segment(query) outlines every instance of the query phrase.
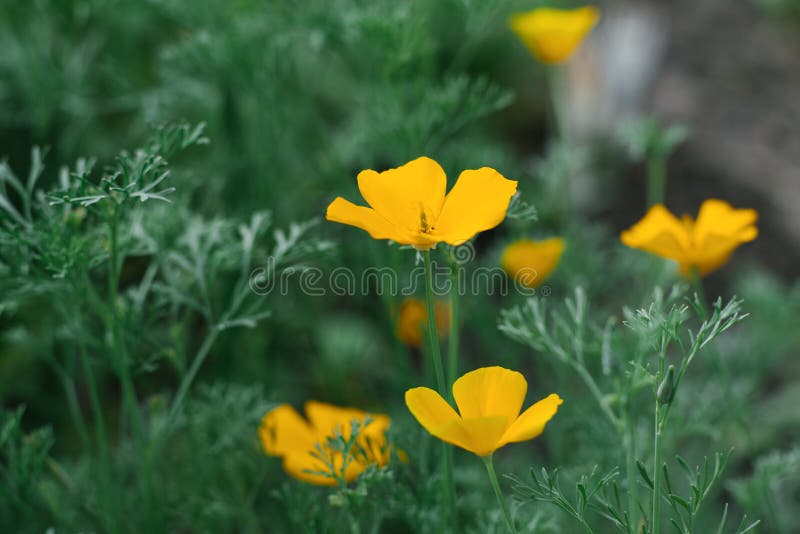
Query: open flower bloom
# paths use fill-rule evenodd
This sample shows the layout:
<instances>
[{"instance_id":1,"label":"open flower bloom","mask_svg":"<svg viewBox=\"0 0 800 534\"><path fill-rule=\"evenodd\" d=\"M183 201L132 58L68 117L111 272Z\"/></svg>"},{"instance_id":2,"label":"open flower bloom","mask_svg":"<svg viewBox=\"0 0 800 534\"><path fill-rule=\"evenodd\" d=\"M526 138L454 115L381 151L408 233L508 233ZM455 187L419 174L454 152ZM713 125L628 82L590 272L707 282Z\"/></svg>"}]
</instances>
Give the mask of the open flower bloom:
<instances>
[{"instance_id":1,"label":"open flower bloom","mask_svg":"<svg viewBox=\"0 0 800 534\"><path fill-rule=\"evenodd\" d=\"M328 220L358 227L367 231L374 239L389 239L401 244L411 245L420 250L430 249L440 242L456 245L462 244L479 232L493 228L503 221L510 200L516 191L517 182L506 179L495 170L487 167L463 171L450 192L446 195L446 175L438 163L428 157L420 157L397 168L378 173L372 170L361 171L357 177L359 190L370 207L358 206L340 197L336 198L328 207L326 216Z\"/></svg>"},{"instance_id":2,"label":"open flower bloom","mask_svg":"<svg viewBox=\"0 0 800 534\"><path fill-rule=\"evenodd\" d=\"M696 220L686 214L679 220L661 204L654 205L641 220L628 230L621 233L621 241L627 246L643 250L678 262L681 274L688 277L695 268L700 275L705 275L717 269L726 263L735 249L743 243L754 240L759 235L755 223L759 214L754 209L735 209L726 202L716 199L708 199L702 205Z\"/></svg>"},{"instance_id":3,"label":"open flower bloom","mask_svg":"<svg viewBox=\"0 0 800 534\"><path fill-rule=\"evenodd\" d=\"M596 24L599 18L599 10L591 5L579 8L568 10L549 8L538 8L526 13L515 14L510 20L509 25L535 57L543 63L554 64L562 63L569 59L588 33Z\"/></svg>"},{"instance_id":4,"label":"open flower bloom","mask_svg":"<svg viewBox=\"0 0 800 534\"><path fill-rule=\"evenodd\" d=\"M518 283L526 287L534 288L541 284L557 267L565 247L564 239L556 237L540 241L536 241L524 239L513 242L504 249L501 259L501 265L508 275Z\"/></svg>"},{"instance_id":5,"label":"open flower bloom","mask_svg":"<svg viewBox=\"0 0 800 534\"><path fill-rule=\"evenodd\" d=\"M423 333L427 328L427 310L425 302L416 298L408 298L402 302L397 315L396 328L396 336L404 343L412 347L418 348L422 345ZM434 305L435 316L438 338L443 338L447 333L449 325L449 305L437 301Z\"/></svg>"},{"instance_id":6,"label":"open flower bloom","mask_svg":"<svg viewBox=\"0 0 800 534\"><path fill-rule=\"evenodd\" d=\"M556 393L534 404L520 414L527 390L527 383L523 375L518 372L495 366L482 368L467 373L453 383L453 395L458 408L459 414L435 391L424 387L413 388L406 392L405 398L408 408L421 425L433 436L483 457L491 455L497 449L509 443L529 440L541 435L546 424L555 414L562 400Z\"/></svg>"},{"instance_id":7,"label":"open flower bloom","mask_svg":"<svg viewBox=\"0 0 800 534\"><path fill-rule=\"evenodd\" d=\"M342 478L347 482L354 481L371 463L382 467L389 462L390 452L386 442L385 433L390 424L389 416L372 414L353 408L344 408L309 400L304 406L308 421L300 416L294 408L287 404L281 405L266 413L258 429L259 437L266 455L282 457L284 470L297 479L317 485L335 486ZM350 439L353 420L361 423L360 431L356 439L356 444L346 458L341 451L333 450L328 443L328 439L340 435L346 440ZM367 416L371 420L367 425L362 426Z\"/></svg>"}]
</instances>

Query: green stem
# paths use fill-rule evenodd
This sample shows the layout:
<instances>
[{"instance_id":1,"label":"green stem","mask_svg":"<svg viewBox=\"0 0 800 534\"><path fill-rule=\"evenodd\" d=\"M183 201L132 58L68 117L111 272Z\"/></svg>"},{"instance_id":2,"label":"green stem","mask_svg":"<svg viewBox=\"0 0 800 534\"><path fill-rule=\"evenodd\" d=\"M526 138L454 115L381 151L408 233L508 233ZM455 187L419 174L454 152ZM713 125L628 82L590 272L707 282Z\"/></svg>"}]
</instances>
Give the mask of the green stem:
<instances>
[{"instance_id":1,"label":"green stem","mask_svg":"<svg viewBox=\"0 0 800 534\"><path fill-rule=\"evenodd\" d=\"M443 398L448 396L445 379L443 366L438 339L438 332L436 324L432 278L432 267L430 250L425 250L423 254L425 266L426 298L426 302L428 326L428 335L431 353L433 358L435 377L438 391Z\"/></svg>"},{"instance_id":2,"label":"green stem","mask_svg":"<svg viewBox=\"0 0 800 534\"><path fill-rule=\"evenodd\" d=\"M690 275L690 281L692 288L697 295L701 309L702 319L705 320L707 316L707 302L703 282L699 272L696 267L692 267Z\"/></svg>"},{"instance_id":3,"label":"green stem","mask_svg":"<svg viewBox=\"0 0 800 534\"><path fill-rule=\"evenodd\" d=\"M452 284L450 296L450 319L448 345L448 372L447 376L448 382L448 391L450 391L458 373L459 330L460 311L459 306L459 297L460 269L458 265L454 264L451 269L451 280Z\"/></svg>"},{"instance_id":4,"label":"green stem","mask_svg":"<svg viewBox=\"0 0 800 534\"><path fill-rule=\"evenodd\" d=\"M134 434L139 440L142 436L142 426L130 369L130 364L122 333L121 323L117 308L120 263L118 249L118 231L120 215L120 207L116 206L112 215L109 231L109 273L108 277L109 305L113 347L117 361L115 366L121 385L123 396L123 411L127 410L134 430Z\"/></svg>"},{"instance_id":5,"label":"green stem","mask_svg":"<svg viewBox=\"0 0 800 534\"><path fill-rule=\"evenodd\" d=\"M426 290L426 303L428 323L428 338L434 366L434 370L439 394L444 398L449 397L447 391L441 354L438 339L438 333L436 325L432 277L432 266L430 249L422 252L424 258ZM455 493L453 475L453 465L452 447L443 442L442 447L442 479L443 507L442 524L445 528L449 523L447 518L455 518Z\"/></svg>"},{"instance_id":6,"label":"green stem","mask_svg":"<svg viewBox=\"0 0 800 534\"><path fill-rule=\"evenodd\" d=\"M661 423L660 403L656 398L654 418L654 465L653 488L652 515L652 534L659 534L660 528L660 510L661 500L660 496L661 462L661 454L663 425Z\"/></svg>"},{"instance_id":7,"label":"green stem","mask_svg":"<svg viewBox=\"0 0 800 534\"><path fill-rule=\"evenodd\" d=\"M168 416L167 422L170 423L180 410L187 394L196 376L208 355L213 344L219 332L217 326L212 326L210 331L200 348L196 354L188 371L182 380Z\"/></svg>"},{"instance_id":8,"label":"green stem","mask_svg":"<svg viewBox=\"0 0 800 534\"><path fill-rule=\"evenodd\" d=\"M635 532L638 532L639 513L638 496L638 486L636 476L635 453L636 445L636 430L630 415L630 407L629 405L625 419L626 432L624 438L624 446L626 458L626 472L628 488L628 507L629 521Z\"/></svg>"},{"instance_id":9,"label":"green stem","mask_svg":"<svg viewBox=\"0 0 800 534\"><path fill-rule=\"evenodd\" d=\"M561 67L554 65L546 67L546 75L551 107L551 117L553 129L553 136L556 140L557 150L565 150L569 147L569 143L566 120L566 109L565 93L566 89L563 78ZM568 168L561 180L560 198L563 203L562 208L565 214L569 215L573 208L574 203L573 178Z\"/></svg>"},{"instance_id":10,"label":"green stem","mask_svg":"<svg viewBox=\"0 0 800 534\"><path fill-rule=\"evenodd\" d=\"M509 530L513 534L517 534L517 532L503 496L500 489L493 464L492 455L481 457L481 458L486 468L493 488L499 504L501 508Z\"/></svg>"},{"instance_id":11,"label":"green stem","mask_svg":"<svg viewBox=\"0 0 800 534\"><path fill-rule=\"evenodd\" d=\"M650 207L656 204L663 204L666 192L666 161L663 157L652 156L647 159L647 205Z\"/></svg>"}]
</instances>

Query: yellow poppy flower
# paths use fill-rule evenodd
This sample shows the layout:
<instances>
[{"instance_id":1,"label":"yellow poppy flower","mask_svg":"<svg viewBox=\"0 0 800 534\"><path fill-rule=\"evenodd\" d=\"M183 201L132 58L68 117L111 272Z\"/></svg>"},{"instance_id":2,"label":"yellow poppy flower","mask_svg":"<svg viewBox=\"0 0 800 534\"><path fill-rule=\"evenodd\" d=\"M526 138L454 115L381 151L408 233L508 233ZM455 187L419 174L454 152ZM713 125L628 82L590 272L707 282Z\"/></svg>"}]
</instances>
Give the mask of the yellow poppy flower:
<instances>
[{"instance_id":1,"label":"yellow poppy flower","mask_svg":"<svg viewBox=\"0 0 800 534\"><path fill-rule=\"evenodd\" d=\"M524 239L516 241L507 246L502 253L501 264L509 276L519 283L530 288L534 288L541 284L557 267L565 247L564 239L556 237L540 241L535 241Z\"/></svg>"},{"instance_id":2,"label":"yellow poppy flower","mask_svg":"<svg viewBox=\"0 0 800 534\"><path fill-rule=\"evenodd\" d=\"M482 368L467 373L453 383L453 394L459 414L434 390L424 387L413 388L407 391L405 397L407 406L419 423L432 435L442 440L467 450L481 457L489 456L497 449L509 443L530 440L541 434L546 424L555 414L562 400L557 394L552 394L534 404L520 414L527 390L527 383L523 375L518 372L495 366Z\"/></svg>"},{"instance_id":3,"label":"yellow poppy flower","mask_svg":"<svg viewBox=\"0 0 800 534\"><path fill-rule=\"evenodd\" d=\"M549 8L538 8L526 13L522 13L512 16L509 23L511 28L535 57L543 63L554 64L562 63L569 59L585 37L597 23L599 19L599 10L593 6L586 6L580 8L568 10Z\"/></svg>"},{"instance_id":4,"label":"yellow poppy flower","mask_svg":"<svg viewBox=\"0 0 800 534\"><path fill-rule=\"evenodd\" d=\"M342 478L347 482L352 482L371 464L382 466L388 464L389 456L385 433L391 423L387 415L371 414L352 408L344 408L309 400L304 407L308 420L300 416L294 408L285 403L266 413L257 431L266 455L282 457L284 470L298 480L318 485L332 486L338 483L337 478ZM339 433L346 439L350 437L353 420L363 423L369 414L370 422L360 430L354 449L345 459L341 451L331 450L326 441Z\"/></svg>"},{"instance_id":5,"label":"yellow poppy flower","mask_svg":"<svg viewBox=\"0 0 800 534\"><path fill-rule=\"evenodd\" d=\"M753 209L735 209L725 201L710 198L702 204L696 220L686 214L679 220L661 204L654 205L641 220L628 230L621 233L621 242L630 247L640 249L677 262L682 275L689 276L695 268L700 275L705 275L717 269L726 263L736 248L743 243L754 240L759 235L755 223L759 214Z\"/></svg>"},{"instance_id":6,"label":"yellow poppy flower","mask_svg":"<svg viewBox=\"0 0 800 534\"><path fill-rule=\"evenodd\" d=\"M402 342L412 347L420 348L423 338L423 333L427 327L427 310L425 302L416 298L407 298L401 305L397 314L396 329L396 335ZM435 316L438 335L440 339L446 335L449 327L449 306L441 302L435 302Z\"/></svg>"},{"instance_id":7,"label":"yellow poppy flower","mask_svg":"<svg viewBox=\"0 0 800 534\"><path fill-rule=\"evenodd\" d=\"M450 192L446 195L446 175L437 162L427 157L420 157L397 168L378 173L373 170L362 170L357 177L359 190L370 207L358 206L338 196L327 208L326 218L331 221L351 225L366 230L374 239L389 239L401 244L411 245L420 250L430 249L440 242L456 245L463 244L479 232L493 228L503 221L510 200L516 191L517 182L505 178L495 170L487 167L463 171Z\"/></svg>"}]
</instances>

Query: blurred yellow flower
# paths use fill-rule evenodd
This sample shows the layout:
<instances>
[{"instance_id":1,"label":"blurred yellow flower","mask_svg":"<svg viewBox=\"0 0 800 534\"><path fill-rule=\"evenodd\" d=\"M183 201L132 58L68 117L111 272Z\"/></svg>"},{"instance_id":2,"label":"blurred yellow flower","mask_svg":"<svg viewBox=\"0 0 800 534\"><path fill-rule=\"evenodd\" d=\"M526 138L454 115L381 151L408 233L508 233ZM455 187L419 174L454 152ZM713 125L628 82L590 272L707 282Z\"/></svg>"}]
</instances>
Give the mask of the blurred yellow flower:
<instances>
[{"instance_id":1,"label":"blurred yellow flower","mask_svg":"<svg viewBox=\"0 0 800 534\"><path fill-rule=\"evenodd\" d=\"M599 20L599 10L593 6L587 6L575 9L567 10L541 7L528 12L513 15L509 22L511 28L535 57L543 63L554 64L562 63L569 59L577 48Z\"/></svg>"},{"instance_id":2,"label":"blurred yellow flower","mask_svg":"<svg viewBox=\"0 0 800 534\"><path fill-rule=\"evenodd\" d=\"M427 311L425 302L416 298L408 298L401 303L397 316L396 333L399 340L412 347L419 348L422 344L423 334L427 327ZM434 312L438 335L441 340L447 334L449 325L449 306L441 302L436 302Z\"/></svg>"},{"instance_id":3,"label":"blurred yellow flower","mask_svg":"<svg viewBox=\"0 0 800 534\"><path fill-rule=\"evenodd\" d=\"M523 375L518 372L495 366L482 368L467 373L453 383L453 394L459 414L435 391L424 387L413 388L406 392L405 398L408 408L420 424L435 437L469 451L481 457L489 456L497 449L509 443L529 440L541 435L546 424L555 414L562 400L556 393L534 404L520 414L527 390L527 383Z\"/></svg>"},{"instance_id":4,"label":"blurred yellow flower","mask_svg":"<svg viewBox=\"0 0 800 534\"><path fill-rule=\"evenodd\" d=\"M493 228L503 221L510 200L516 191L517 182L505 178L495 170L487 167L463 171L450 192L446 195L446 175L437 162L427 157L420 157L397 168L378 173L372 170L361 171L357 177L359 190L370 207L358 206L340 197L336 198L328 207L326 216L328 220L358 227L367 231L374 239L388 239L423 250L432 248L441 241L456 246L467 241L479 232Z\"/></svg>"},{"instance_id":5,"label":"blurred yellow flower","mask_svg":"<svg viewBox=\"0 0 800 534\"><path fill-rule=\"evenodd\" d=\"M630 247L640 249L677 262L682 275L689 276L695 268L700 275L705 275L717 269L727 262L735 249L743 243L754 240L759 235L755 223L759 214L753 209L735 209L725 201L710 198L702 204L696 220L686 214L679 220L661 204L654 205L641 220L628 230L621 233L621 242Z\"/></svg>"},{"instance_id":6,"label":"blurred yellow flower","mask_svg":"<svg viewBox=\"0 0 800 534\"><path fill-rule=\"evenodd\" d=\"M540 241L536 241L524 239L513 242L504 249L501 259L501 265L508 275L520 284L530 288L534 288L541 284L557 267L565 247L565 243L562 238L556 237Z\"/></svg>"},{"instance_id":7,"label":"blurred yellow flower","mask_svg":"<svg viewBox=\"0 0 800 534\"><path fill-rule=\"evenodd\" d=\"M386 441L385 433L391 423L387 415L371 414L352 408L344 408L310 400L304 405L308 421L300 416L294 408L287 404L281 405L266 413L257 431L266 455L282 457L285 471L299 480L318 485L332 486L338 484L340 479L352 483L371 463L382 467L388 463L390 454ZM329 446L327 441L339 433L346 440L350 438L352 421L357 421L362 424L368 416L371 422L361 428L352 451L347 456Z\"/></svg>"}]
</instances>

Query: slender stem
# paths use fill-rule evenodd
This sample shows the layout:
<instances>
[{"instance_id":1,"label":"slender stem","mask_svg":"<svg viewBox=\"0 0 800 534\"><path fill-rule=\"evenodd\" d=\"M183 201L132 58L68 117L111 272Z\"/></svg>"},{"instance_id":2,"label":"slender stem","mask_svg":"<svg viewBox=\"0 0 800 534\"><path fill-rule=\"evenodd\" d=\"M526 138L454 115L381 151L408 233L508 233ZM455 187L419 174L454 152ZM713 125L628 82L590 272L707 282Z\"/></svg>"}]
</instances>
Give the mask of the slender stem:
<instances>
[{"instance_id":1,"label":"slender stem","mask_svg":"<svg viewBox=\"0 0 800 534\"><path fill-rule=\"evenodd\" d=\"M702 278L696 267L692 267L690 275L690 281L692 288L697 295L701 308L702 319L707 318L707 302Z\"/></svg>"},{"instance_id":2,"label":"slender stem","mask_svg":"<svg viewBox=\"0 0 800 534\"><path fill-rule=\"evenodd\" d=\"M196 376L208 355L213 344L219 332L217 326L212 326L210 331L200 348L196 354L188 371L181 381L178 391L174 400L167 419L168 423L172 421L179 411L192 384Z\"/></svg>"},{"instance_id":3,"label":"slender stem","mask_svg":"<svg viewBox=\"0 0 800 534\"><path fill-rule=\"evenodd\" d=\"M448 391L450 391L458 373L459 330L460 311L459 304L459 297L460 269L458 265L454 263L451 269L451 278L452 284L450 296L450 321L448 343L448 372L447 376L448 384Z\"/></svg>"},{"instance_id":4,"label":"slender stem","mask_svg":"<svg viewBox=\"0 0 800 534\"><path fill-rule=\"evenodd\" d=\"M666 193L666 160L662 157L656 156L652 156L647 159L647 203L648 207L658 204L663 204Z\"/></svg>"},{"instance_id":5,"label":"slender stem","mask_svg":"<svg viewBox=\"0 0 800 534\"><path fill-rule=\"evenodd\" d=\"M432 267L430 250L425 250L423 254L425 265L426 297L426 301L428 325L428 335L431 352L433 359L435 376L438 390L442 397L448 397L441 354L438 339L438 331L436 325L432 278Z\"/></svg>"},{"instance_id":6,"label":"slender stem","mask_svg":"<svg viewBox=\"0 0 800 534\"><path fill-rule=\"evenodd\" d=\"M652 513L652 534L659 534L660 528L660 513L661 497L660 499L661 459L661 440L663 427L661 423L660 403L657 399L655 403L654 422L654 463L653 490Z\"/></svg>"},{"instance_id":7,"label":"slender stem","mask_svg":"<svg viewBox=\"0 0 800 534\"><path fill-rule=\"evenodd\" d=\"M585 366L571 360L567 360L569 364L578 374L592 394L601 409L603 413L618 431L621 427L621 423L619 417L614 413L605 397L594 379L588 371Z\"/></svg>"},{"instance_id":8,"label":"slender stem","mask_svg":"<svg viewBox=\"0 0 800 534\"><path fill-rule=\"evenodd\" d=\"M550 99L552 117L554 132L554 137L560 142L567 143L567 134L564 97L565 97L563 80L561 68L556 65L553 66L548 66L546 70L546 75Z\"/></svg>"},{"instance_id":9,"label":"slender stem","mask_svg":"<svg viewBox=\"0 0 800 534\"><path fill-rule=\"evenodd\" d=\"M493 465L492 455L481 457L481 459L486 467L493 488L499 504L501 508L510 532L513 534L517 534L517 532L503 496L500 489Z\"/></svg>"},{"instance_id":10,"label":"slender stem","mask_svg":"<svg viewBox=\"0 0 800 534\"><path fill-rule=\"evenodd\" d=\"M626 471L628 490L628 507L629 521L635 532L638 532L639 513L638 492L638 486L636 478L635 451L636 453L636 429L630 414L630 407L629 405L624 419L625 425L624 446L626 458Z\"/></svg>"},{"instance_id":11,"label":"slender stem","mask_svg":"<svg viewBox=\"0 0 800 534\"><path fill-rule=\"evenodd\" d=\"M62 383L66 397L68 410L81 444L82 449L87 449L89 441L87 426L79 405L76 386L70 375L64 368L55 363L55 369Z\"/></svg>"},{"instance_id":12,"label":"slender stem","mask_svg":"<svg viewBox=\"0 0 800 534\"><path fill-rule=\"evenodd\" d=\"M436 325L432 277L432 266L430 250L425 250L423 254L425 266L426 298L426 303L428 323L428 338L433 361L438 391L443 398L448 397ZM448 518L455 518L455 493L453 475L453 463L452 446L442 442L442 483L443 505L442 523L444 531L449 523Z\"/></svg>"},{"instance_id":13,"label":"slender stem","mask_svg":"<svg viewBox=\"0 0 800 534\"><path fill-rule=\"evenodd\" d=\"M120 215L120 209L117 205L112 216L109 231L109 273L108 277L109 305L113 346L116 359L116 369L120 380L123 396L123 409L127 410L137 439L142 437L142 426L130 369L130 364L124 342L117 306L120 262L118 252L118 231Z\"/></svg>"},{"instance_id":14,"label":"slender stem","mask_svg":"<svg viewBox=\"0 0 800 534\"><path fill-rule=\"evenodd\" d=\"M106 430L105 421L100 398L97 380L89 358L85 340L86 336L85 327L81 324L82 331L79 340L79 352L80 362L88 391L94 424L95 436L103 468L102 479L104 499L108 504L111 516L109 520L110 525L109 532L119 532L119 525L121 521L120 503L118 485L114 483L115 480L109 442ZM94 293L94 289L88 277L88 273L84 270L83 274L84 290L78 292L88 295L91 302L102 309L104 303L98 299Z\"/></svg>"},{"instance_id":15,"label":"slender stem","mask_svg":"<svg viewBox=\"0 0 800 534\"><path fill-rule=\"evenodd\" d=\"M564 150L568 149L570 142L567 129L567 114L566 89L563 78L563 69L557 65L547 66L546 75L551 107L551 117L553 125L553 136L557 142L556 145L558 150ZM568 215L573 209L575 200L573 178L568 167L561 179L560 197L563 203L563 212Z\"/></svg>"}]
</instances>

